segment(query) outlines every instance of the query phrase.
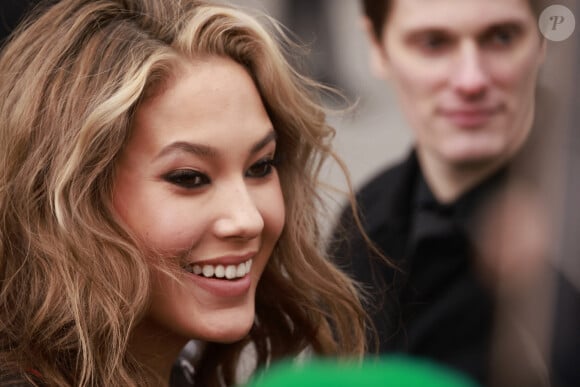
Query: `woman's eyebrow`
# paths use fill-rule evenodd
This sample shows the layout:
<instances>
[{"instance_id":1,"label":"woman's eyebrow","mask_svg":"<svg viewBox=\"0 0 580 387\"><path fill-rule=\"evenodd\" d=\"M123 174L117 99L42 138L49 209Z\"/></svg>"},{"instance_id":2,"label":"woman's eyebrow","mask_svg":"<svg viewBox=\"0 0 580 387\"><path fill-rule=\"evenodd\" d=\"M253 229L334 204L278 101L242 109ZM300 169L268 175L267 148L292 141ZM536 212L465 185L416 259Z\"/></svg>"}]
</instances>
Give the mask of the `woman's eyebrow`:
<instances>
[{"instance_id":1,"label":"woman's eyebrow","mask_svg":"<svg viewBox=\"0 0 580 387\"><path fill-rule=\"evenodd\" d=\"M176 141L166 146L157 154L156 159L160 158L174 151L180 151L198 156L198 157L209 158L216 158L219 152L214 148L204 144L200 144L183 141ZM254 154L258 152L271 142L277 140L277 134L272 128L266 136L255 143L249 153Z\"/></svg>"},{"instance_id":2,"label":"woman's eyebrow","mask_svg":"<svg viewBox=\"0 0 580 387\"><path fill-rule=\"evenodd\" d=\"M258 152L271 142L277 140L277 133L272 129L270 129L270 132L262 139L255 144L251 149L251 154L254 154Z\"/></svg>"},{"instance_id":3,"label":"woman's eyebrow","mask_svg":"<svg viewBox=\"0 0 580 387\"><path fill-rule=\"evenodd\" d=\"M176 151L180 151L202 157L207 158L214 158L217 156L217 152L214 148L207 145L202 144L198 144L185 141L176 141L166 146L157 154L156 159L158 159L172 152Z\"/></svg>"}]
</instances>

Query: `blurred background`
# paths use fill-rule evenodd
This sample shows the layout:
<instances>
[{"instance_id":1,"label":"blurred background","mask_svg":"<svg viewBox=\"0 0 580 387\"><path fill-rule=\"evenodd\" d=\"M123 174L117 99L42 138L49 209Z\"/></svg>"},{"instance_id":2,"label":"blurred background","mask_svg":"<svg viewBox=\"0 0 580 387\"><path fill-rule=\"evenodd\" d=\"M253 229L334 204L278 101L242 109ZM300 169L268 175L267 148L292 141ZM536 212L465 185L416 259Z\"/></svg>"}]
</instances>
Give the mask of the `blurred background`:
<instances>
[{"instance_id":1,"label":"blurred background","mask_svg":"<svg viewBox=\"0 0 580 387\"><path fill-rule=\"evenodd\" d=\"M403 120L393 95L383 81L373 78L370 72L368 61L368 45L361 24L361 13L359 1L355 0L229 0L230 3L259 9L280 21L307 47L308 53L303 64L306 71L317 80L336 88L343 93L354 108L348 111L330 115L329 120L337 131L334 145L337 152L349 168L354 186L359 187L381 169L407 154L410 144L410 133ZM334 187L345 189L346 185L341 173L337 167L330 164L323 174L323 179ZM327 226L333 223L340 208L346 199L345 195L337 194L328 196L331 213ZM344 103L338 107L346 107Z\"/></svg>"}]
</instances>

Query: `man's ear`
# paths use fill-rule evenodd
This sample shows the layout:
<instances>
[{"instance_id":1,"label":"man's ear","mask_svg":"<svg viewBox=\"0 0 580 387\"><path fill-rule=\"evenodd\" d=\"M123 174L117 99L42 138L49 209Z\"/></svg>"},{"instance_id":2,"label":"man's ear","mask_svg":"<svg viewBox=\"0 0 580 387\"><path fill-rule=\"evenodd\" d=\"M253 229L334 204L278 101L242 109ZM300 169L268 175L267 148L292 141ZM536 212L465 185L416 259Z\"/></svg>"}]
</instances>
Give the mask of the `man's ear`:
<instances>
[{"instance_id":1,"label":"man's ear","mask_svg":"<svg viewBox=\"0 0 580 387\"><path fill-rule=\"evenodd\" d=\"M366 17L362 17L361 24L369 43L369 65L372 75L381 79L388 79L389 71L388 61L386 52L380 41L375 34L372 26L372 22Z\"/></svg>"},{"instance_id":2,"label":"man's ear","mask_svg":"<svg viewBox=\"0 0 580 387\"><path fill-rule=\"evenodd\" d=\"M547 39L542 36L541 38L542 38L540 51L540 55L539 59L540 61L540 65L544 65L543 64L545 61L547 54Z\"/></svg>"}]
</instances>

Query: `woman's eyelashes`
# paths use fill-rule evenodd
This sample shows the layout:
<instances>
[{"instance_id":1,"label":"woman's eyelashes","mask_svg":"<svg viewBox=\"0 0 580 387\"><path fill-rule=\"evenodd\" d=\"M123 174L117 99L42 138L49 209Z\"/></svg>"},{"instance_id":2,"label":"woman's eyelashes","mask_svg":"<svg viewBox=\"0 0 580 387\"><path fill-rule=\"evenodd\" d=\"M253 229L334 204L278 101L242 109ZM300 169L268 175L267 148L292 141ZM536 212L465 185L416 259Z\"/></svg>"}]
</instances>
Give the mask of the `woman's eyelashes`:
<instances>
[{"instance_id":1,"label":"woman's eyelashes","mask_svg":"<svg viewBox=\"0 0 580 387\"><path fill-rule=\"evenodd\" d=\"M190 189L198 188L205 185L210 183L209 177L203 173L197 171L192 169L177 169L163 176L164 180L172 184L183 188Z\"/></svg>"},{"instance_id":2,"label":"woman's eyelashes","mask_svg":"<svg viewBox=\"0 0 580 387\"><path fill-rule=\"evenodd\" d=\"M168 173L163 176L163 180L178 187L188 189L197 189L211 183L211 179L206 174L193 169L186 168L188 169L177 169ZM271 174L277 164L277 160L273 157L268 156L251 165L245 172L243 176L254 179L265 178Z\"/></svg>"},{"instance_id":3,"label":"woman's eyelashes","mask_svg":"<svg viewBox=\"0 0 580 387\"><path fill-rule=\"evenodd\" d=\"M276 159L272 157L269 157L262 159L257 162L250 167L246 172L246 176L252 178L262 178L267 176L271 174L273 170L277 163Z\"/></svg>"}]
</instances>

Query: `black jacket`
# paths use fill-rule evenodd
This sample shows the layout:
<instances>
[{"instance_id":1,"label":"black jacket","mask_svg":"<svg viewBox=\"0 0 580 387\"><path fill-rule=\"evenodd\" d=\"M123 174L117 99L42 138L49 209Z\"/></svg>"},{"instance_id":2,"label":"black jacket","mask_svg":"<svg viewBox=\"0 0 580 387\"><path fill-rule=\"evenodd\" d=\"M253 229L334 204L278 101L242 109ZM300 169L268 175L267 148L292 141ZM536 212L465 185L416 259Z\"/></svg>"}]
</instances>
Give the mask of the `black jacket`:
<instances>
[{"instance_id":1,"label":"black jacket","mask_svg":"<svg viewBox=\"0 0 580 387\"><path fill-rule=\"evenodd\" d=\"M485 385L488 365L489 341L493 319L493 307L491 295L480 283L474 264L472 238L478 210L485 199L503 183L505 172L498 173L458 199L454 204L445 206L437 203L424 182L416 156L413 151L405 161L379 174L358 193L357 200L366 233L376 245L397 267L393 268L372 253L354 224L350 209L344 211L334 232L330 250L339 265L361 283L370 296L368 306L380 339L379 348L381 353L404 353L431 359L465 372Z\"/></svg>"}]
</instances>

